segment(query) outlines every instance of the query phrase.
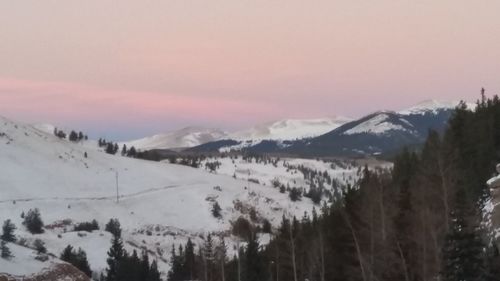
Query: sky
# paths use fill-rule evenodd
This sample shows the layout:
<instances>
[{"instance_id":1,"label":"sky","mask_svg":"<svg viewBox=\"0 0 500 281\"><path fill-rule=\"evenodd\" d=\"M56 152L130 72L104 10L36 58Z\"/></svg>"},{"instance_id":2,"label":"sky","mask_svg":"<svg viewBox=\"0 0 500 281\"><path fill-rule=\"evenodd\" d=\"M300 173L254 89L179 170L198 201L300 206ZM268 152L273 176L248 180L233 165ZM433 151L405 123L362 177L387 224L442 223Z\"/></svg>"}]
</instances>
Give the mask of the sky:
<instances>
[{"instance_id":1,"label":"sky","mask_svg":"<svg viewBox=\"0 0 500 281\"><path fill-rule=\"evenodd\" d=\"M500 93L500 1L424 0L344 0L228 0L206 1L180 0L145 1L126 0L114 1L91 0L81 1L0 1L0 115L31 123L47 123L84 130L92 136L118 140L130 139L193 125L235 130L263 122L285 118L312 118L342 115L355 118L380 109L401 109L427 99L476 101L482 86L491 95Z\"/></svg>"}]
</instances>

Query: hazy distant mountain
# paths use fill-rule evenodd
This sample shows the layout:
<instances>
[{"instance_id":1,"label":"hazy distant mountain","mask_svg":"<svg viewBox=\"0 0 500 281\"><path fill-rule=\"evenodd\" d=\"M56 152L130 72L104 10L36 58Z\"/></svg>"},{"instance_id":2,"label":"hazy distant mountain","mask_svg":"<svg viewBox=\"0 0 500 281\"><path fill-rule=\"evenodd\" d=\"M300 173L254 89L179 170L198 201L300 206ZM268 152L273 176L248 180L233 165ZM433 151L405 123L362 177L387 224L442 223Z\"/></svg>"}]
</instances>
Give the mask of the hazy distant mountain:
<instances>
[{"instance_id":1,"label":"hazy distant mountain","mask_svg":"<svg viewBox=\"0 0 500 281\"><path fill-rule=\"evenodd\" d=\"M253 127L249 129L233 133L228 136L232 139L241 141L254 140L293 140L318 136L328 132L352 120L351 118L343 117L339 117L312 119L285 119L273 122L264 123Z\"/></svg>"},{"instance_id":2,"label":"hazy distant mountain","mask_svg":"<svg viewBox=\"0 0 500 281\"><path fill-rule=\"evenodd\" d=\"M227 133L218 129L195 127L187 127L182 129L162 134L158 134L140 139L124 142L128 147L134 146L137 149L143 150L156 149L183 148L191 147L210 142L219 140L223 138L227 137Z\"/></svg>"},{"instance_id":3,"label":"hazy distant mountain","mask_svg":"<svg viewBox=\"0 0 500 281\"><path fill-rule=\"evenodd\" d=\"M265 140L293 140L318 136L334 129L351 120L346 117L337 117L333 118L309 119L286 119L274 122L270 122L258 125L249 129L235 132L230 134L218 129L211 129L195 127L189 127L179 130L163 134L156 135L126 142L122 142L129 147L133 146L138 149L143 150L160 149L183 148L193 147L213 142L218 142L225 139L229 139L237 141L248 141L253 142Z\"/></svg>"},{"instance_id":4,"label":"hazy distant mountain","mask_svg":"<svg viewBox=\"0 0 500 281\"><path fill-rule=\"evenodd\" d=\"M376 155L396 151L405 146L418 146L426 139L429 129L440 131L444 130L446 124L458 102L440 102L433 100L429 100L398 112L390 111L381 111L373 113L354 121L348 122L324 134L311 138L284 141L280 140L246 141L237 140L209 143L192 149L192 151L207 152L239 150L244 150L257 153L281 153L305 156L357 156ZM469 108L475 105L468 104Z\"/></svg>"}]
</instances>

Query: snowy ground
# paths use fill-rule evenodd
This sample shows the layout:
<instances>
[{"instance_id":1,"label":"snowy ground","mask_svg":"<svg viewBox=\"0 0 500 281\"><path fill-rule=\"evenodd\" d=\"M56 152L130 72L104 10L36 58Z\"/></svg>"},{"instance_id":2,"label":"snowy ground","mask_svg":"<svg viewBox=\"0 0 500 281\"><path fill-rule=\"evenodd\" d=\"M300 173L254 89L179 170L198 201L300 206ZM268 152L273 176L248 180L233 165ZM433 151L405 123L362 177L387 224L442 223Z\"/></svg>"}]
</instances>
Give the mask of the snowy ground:
<instances>
[{"instance_id":1,"label":"snowy ground","mask_svg":"<svg viewBox=\"0 0 500 281\"><path fill-rule=\"evenodd\" d=\"M269 158L268 161L259 161L255 158L244 158L241 156L234 156L230 157L210 157L202 161L200 168L207 170L206 164L217 162L221 164L214 173L224 175L231 176L237 179L247 180L257 180L261 185L272 186L273 182L277 180L285 186L303 188L307 190L312 183L318 186L323 175L327 174L336 182L325 187L334 192L341 192L341 188L347 185L355 185L360 176L361 171L365 164L371 169L386 169L392 167L391 163L381 161L359 162L352 160L340 160L330 161L318 159L278 158ZM302 167L308 170L318 172L318 176L311 179L305 177L301 169Z\"/></svg>"},{"instance_id":2,"label":"snowy ground","mask_svg":"<svg viewBox=\"0 0 500 281\"><path fill-rule=\"evenodd\" d=\"M67 244L82 248L87 252L92 269L99 271L106 267L105 261L110 239L109 233L98 231L82 236L70 231L72 226L50 228L43 234L34 236L26 232L22 224L21 213L33 208L39 208L46 225L52 225L66 219L74 223L96 219L102 228L110 218L118 218L122 224L124 240L129 250L144 247L151 251L152 258L158 259L160 269L168 271L168 254L173 243L184 243L189 236L199 243L202 235L208 232L225 233L230 246L232 238L227 234L231 222L240 216L248 216L245 211L235 207L238 203L254 207L260 217L269 219L273 225L278 225L284 212L301 217L305 211L310 213L313 205L309 200L291 202L288 196L269 186L252 183L225 174L215 175L202 170L178 165L146 161L110 155L98 150L95 142L72 143L27 125L0 118L0 222L11 218L18 228L16 234L31 241L38 237L45 242L50 253L58 256ZM223 208L223 219L215 219L210 212L214 200ZM116 171L118 175L120 201L116 204ZM11 269L0 263L0 272Z\"/></svg>"}]
</instances>

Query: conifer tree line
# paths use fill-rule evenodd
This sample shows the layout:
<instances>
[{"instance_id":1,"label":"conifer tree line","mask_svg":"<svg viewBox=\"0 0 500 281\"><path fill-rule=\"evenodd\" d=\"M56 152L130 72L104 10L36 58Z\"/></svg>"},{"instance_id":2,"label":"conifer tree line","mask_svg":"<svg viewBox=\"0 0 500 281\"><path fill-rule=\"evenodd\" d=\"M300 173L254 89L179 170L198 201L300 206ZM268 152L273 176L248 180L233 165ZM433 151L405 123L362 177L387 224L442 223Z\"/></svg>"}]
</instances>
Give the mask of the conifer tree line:
<instances>
[{"instance_id":1,"label":"conifer tree line","mask_svg":"<svg viewBox=\"0 0 500 281\"><path fill-rule=\"evenodd\" d=\"M119 221L116 219L111 219L104 229L112 234L111 246L108 253L106 273L102 275L100 279L104 281L160 281L161 279L157 264L155 260L150 263L147 250L143 250L140 257L135 249L131 254L125 250L121 236L121 229Z\"/></svg>"},{"instance_id":2,"label":"conifer tree line","mask_svg":"<svg viewBox=\"0 0 500 281\"><path fill-rule=\"evenodd\" d=\"M106 153L114 155L120 151L120 147L119 147L118 143L116 143L110 142L102 138L99 138L98 143L98 147L103 147ZM138 156L138 152L136 150L134 146L128 148L124 143L121 149L121 155L124 156L130 157L134 157L134 158Z\"/></svg>"},{"instance_id":3,"label":"conifer tree line","mask_svg":"<svg viewBox=\"0 0 500 281\"><path fill-rule=\"evenodd\" d=\"M73 130L68 135L62 130L60 130L56 127L53 132L55 136L60 137L58 138L65 139L67 136L69 140L73 142L78 142L84 140L88 140L88 136L81 131L77 132Z\"/></svg>"}]
</instances>

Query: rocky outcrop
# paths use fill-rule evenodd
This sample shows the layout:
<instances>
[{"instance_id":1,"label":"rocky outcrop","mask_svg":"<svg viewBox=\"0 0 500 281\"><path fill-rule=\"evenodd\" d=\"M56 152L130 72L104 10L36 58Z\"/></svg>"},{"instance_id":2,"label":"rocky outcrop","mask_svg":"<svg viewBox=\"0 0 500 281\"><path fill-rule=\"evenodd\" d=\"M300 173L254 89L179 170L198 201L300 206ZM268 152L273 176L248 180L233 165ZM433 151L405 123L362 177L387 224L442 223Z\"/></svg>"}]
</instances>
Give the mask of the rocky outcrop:
<instances>
[{"instance_id":1,"label":"rocky outcrop","mask_svg":"<svg viewBox=\"0 0 500 281\"><path fill-rule=\"evenodd\" d=\"M39 273L34 274L30 276L14 276L0 273L0 281L50 281L91 281L91 279L75 267L69 264L63 263L55 264L46 269Z\"/></svg>"},{"instance_id":2,"label":"rocky outcrop","mask_svg":"<svg viewBox=\"0 0 500 281\"><path fill-rule=\"evenodd\" d=\"M496 169L499 174L498 176L492 178L487 181L487 185L489 186L492 199L491 201L493 209L491 211L491 226L495 229L499 227L500 227L500 172L500 164L496 165Z\"/></svg>"}]
</instances>

